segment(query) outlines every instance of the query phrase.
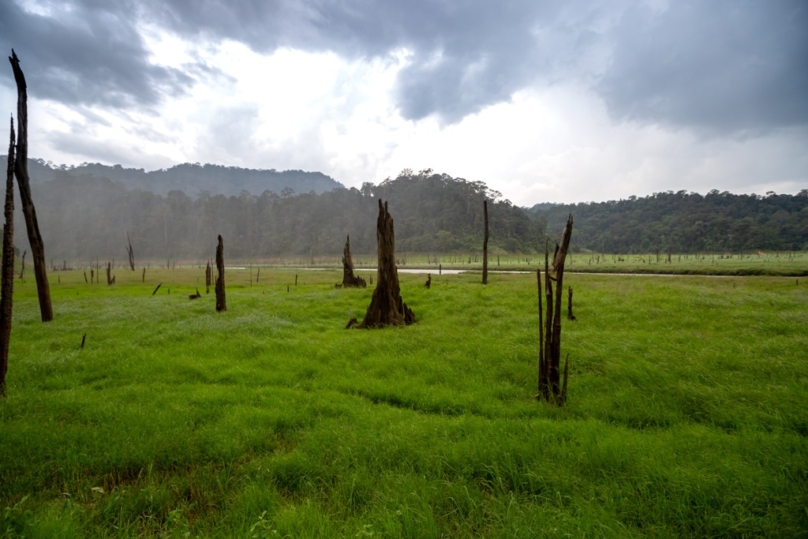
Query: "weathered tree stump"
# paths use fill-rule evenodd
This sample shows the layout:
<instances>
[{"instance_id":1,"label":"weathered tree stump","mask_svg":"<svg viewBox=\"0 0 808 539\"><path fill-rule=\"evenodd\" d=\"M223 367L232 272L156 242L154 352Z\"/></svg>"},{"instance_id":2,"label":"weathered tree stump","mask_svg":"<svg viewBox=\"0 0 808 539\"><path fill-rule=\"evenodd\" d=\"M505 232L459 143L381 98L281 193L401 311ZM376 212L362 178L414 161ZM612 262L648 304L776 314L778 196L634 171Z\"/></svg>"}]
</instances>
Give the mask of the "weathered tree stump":
<instances>
[{"instance_id":1,"label":"weathered tree stump","mask_svg":"<svg viewBox=\"0 0 808 539\"><path fill-rule=\"evenodd\" d=\"M128 231L127 234L127 239L128 243L127 248L127 252L131 271L135 271L135 264L133 250L129 236Z\"/></svg>"},{"instance_id":2,"label":"weathered tree stump","mask_svg":"<svg viewBox=\"0 0 808 539\"><path fill-rule=\"evenodd\" d=\"M424 286L426 287L424 288L430 289L431 285L431 274L428 274L427 279Z\"/></svg>"},{"instance_id":3,"label":"weathered tree stump","mask_svg":"<svg viewBox=\"0 0 808 539\"><path fill-rule=\"evenodd\" d=\"M561 353L561 311L564 267L572 232L573 220L570 214L561 238L561 244L556 244L552 266L549 265L549 244L545 251L544 294L546 302L545 320L542 316L542 289L540 272L537 272L539 303L539 329L540 333L539 352L538 393L535 398L562 406L566 399L566 393L568 357L564 367L564 379L562 388L561 381L560 361ZM553 281L557 287L553 295Z\"/></svg>"},{"instance_id":4,"label":"weathered tree stump","mask_svg":"<svg viewBox=\"0 0 808 539\"><path fill-rule=\"evenodd\" d=\"M388 205L379 200L379 214L377 220L378 281L369 306L362 322L359 328L367 328L382 327L392 325L409 325L415 322L414 312L403 301L400 295L400 289L395 258L395 248L393 220L388 211Z\"/></svg>"},{"instance_id":5,"label":"weathered tree stump","mask_svg":"<svg viewBox=\"0 0 808 539\"><path fill-rule=\"evenodd\" d=\"M206 294L210 294L209 293L210 286L212 282L212 271L210 263L210 260L208 260L206 268Z\"/></svg>"},{"instance_id":6,"label":"weathered tree stump","mask_svg":"<svg viewBox=\"0 0 808 539\"><path fill-rule=\"evenodd\" d=\"M350 245L350 237L347 236L342 258L343 268L343 276L342 287L360 287L364 288L367 286L366 281L362 278L354 275L354 268L351 256Z\"/></svg>"},{"instance_id":7,"label":"weathered tree stump","mask_svg":"<svg viewBox=\"0 0 808 539\"><path fill-rule=\"evenodd\" d=\"M12 325L13 290L14 272L14 248L13 244L14 224L14 195L13 184L15 161L15 149L14 142L15 136L13 119L10 121L10 140L8 153L6 191L4 209L4 222L2 256L2 273L0 277L0 397L6 397L6 377L8 366L9 348Z\"/></svg>"},{"instance_id":8,"label":"weathered tree stump","mask_svg":"<svg viewBox=\"0 0 808 539\"><path fill-rule=\"evenodd\" d=\"M486 285L488 281L488 252L489 230L489 221L488 216L487 201L485 200L483 201L484 207L484 232L483 253L483 257L482 284Z\"/></svg>"},{"instance_id":9,"label":"weathered tree stump","mask_svg":"<svg viewBox=\"0 0 808 539\"><path fill-rule=\"evenodd\" d=\"M106 268L106 272L107 284L110 285L114 284L113 277L111 276L112 264L109 260Z\"/></svg>"},{"instance_id":10,"label":"weathered tree stump","mask_svg":"<svg viewBox=\"0 0 808 539\"><path fill-rule=\"evenodd\" d=\"M28 237L31 248L42 322L53 321L53 313L46 269L46 261L43 241L39 229L35 208L32 200L28 170L28 141L27 102L27 86L25 78L19 64L19 60L12 48L12 56L8 58L11 64L17 88L17 123L18 121L16 156L14 164L14 170L19 188L23 214L25 219Z\"/></svg>"},{"instance_id":11,"label":"weathered tree stump","mask_svg":"<svg viewBox=\"0 0 808 539\"><path fill-rule=\"evenodd\" d=\"M568 294L567 315L567 319L571 321L575 321L578 319L574 316L572 307L573 305L573 289L570 287L568 287Z\"/></svg>"},{"instance_id":12,"label":"weathered tree stump","mask_svg":"<svg viewBox=\"0 0 808 539\"><path fill-rule=\"evenodd\" d=\"M217 276L215 285L216 305L216 312L227 311L226 303L225 286L225 269L223 255L223 240L220 234L218 237L218 244L216 252L216 256Z\"/></svg>"}]
</instances>

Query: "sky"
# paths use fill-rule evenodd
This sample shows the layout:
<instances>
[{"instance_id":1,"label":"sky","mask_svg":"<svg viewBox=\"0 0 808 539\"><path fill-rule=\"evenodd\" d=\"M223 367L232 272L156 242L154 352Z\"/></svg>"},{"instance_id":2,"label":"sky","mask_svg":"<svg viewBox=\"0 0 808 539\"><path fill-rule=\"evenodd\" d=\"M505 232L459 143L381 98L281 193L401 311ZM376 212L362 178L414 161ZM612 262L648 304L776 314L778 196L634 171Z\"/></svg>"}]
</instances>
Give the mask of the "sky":
<instances>
[{"instance_id":1,"label":"sky","mask_svg":"<svg viewBox=\"0 0 808 539\"><path fill-rule=\"evenodd\" d=\"M161 0L0 0L0 43L8 55L14 47L29 85L29 155L59 164L101 163L153 170L186 162L268 169L321 171L349 187L396 177L402 169L429 170L484 183L517 205L613 200L671 190L795 193L808 187L808 6L804 0L464 0ZM0 110L16 112L16 89L9 65L0 72Z\"/></svg>"}]
</instances>

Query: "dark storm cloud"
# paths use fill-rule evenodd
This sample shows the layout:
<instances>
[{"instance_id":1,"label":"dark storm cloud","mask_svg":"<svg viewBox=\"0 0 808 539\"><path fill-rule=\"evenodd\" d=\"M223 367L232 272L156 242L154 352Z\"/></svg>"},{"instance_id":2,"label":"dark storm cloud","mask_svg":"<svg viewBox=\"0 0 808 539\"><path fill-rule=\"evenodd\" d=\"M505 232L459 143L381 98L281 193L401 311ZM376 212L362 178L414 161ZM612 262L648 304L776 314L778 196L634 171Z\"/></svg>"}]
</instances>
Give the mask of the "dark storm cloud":
<instances>
[{"instance_id":1,"label":"dark storm cloud","mask_svg":"<svg viewBox=\"0 0 808 539\"><path fill-rule=\"evenodd\" d=\"M150 64L142 39L133 25L134 13L126 3L87 2L83 4L60 4L52 16L44 16L26 11L13 1L0 1L0 48L8 55L13 47L21 60L31 96L47 98L69 104L104 105L115 107L156 105L164 94L172 95L181 94L194 82L193 78L182 71ZM0 77L1 83L10 86L15 85L9 69L6 76Z\"/></svg>"},{"instance_id":2,"label":"dark storm cloud","mask_svg":"<svg viewBox=\"0 0 808 539\"><path fill-rule=\"evenodd\" d=\"M700 128L722 133L808 125L808 8L803 0L671 0L668 6L653 8L641 0L587 0L573 3L560 0L465 1L445 0L317 0L160 0L124 1L74 0L54 18L30 14L8 0L0 3L0 44L16 47L37 82L40 95L68 102L150 105L210 76L204 63L175 70L151 65L135 26L138 21L160 26L185 38L202 41L237 40L264 54L283 46L308 51L330 51L347 58L387 58L404 48L411 54L408 65L398 73L395 97L404 118L416 120L434 114L451 123L510 97L515 92L531 86L570 82L590 87L603 97L613 117L646 123Z\"/></svg>"},{"instance_id":3,"label":"dark storm cloud","mask_svg":"<svg viewBox=\"0 0 808 539\"><path fill-rule=\"evenodd\" d=\"M785 126L808 126L808 3L801 0L711 0L707 2L677 0L671 2L669 9L659 13L642 6L628 10L614 31L613 60L597 87L613 114L622 118L684 126L696 126L722 132L738 130L761 130Z\"/></svg>"}]
</instances>

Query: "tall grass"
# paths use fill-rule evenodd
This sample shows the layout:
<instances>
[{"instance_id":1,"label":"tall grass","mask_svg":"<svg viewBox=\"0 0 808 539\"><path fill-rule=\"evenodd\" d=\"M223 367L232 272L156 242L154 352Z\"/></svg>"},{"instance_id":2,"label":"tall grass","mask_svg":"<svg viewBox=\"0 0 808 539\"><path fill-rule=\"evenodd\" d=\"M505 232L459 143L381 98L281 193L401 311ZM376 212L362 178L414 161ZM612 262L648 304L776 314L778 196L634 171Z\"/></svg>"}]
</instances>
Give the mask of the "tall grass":
<instances>
[{"instance_id":1,"label":"tall grass","mask_svg":"<svg viewBox=\"0 0 808 539\"><path fill-rule=\"evenodd\" d=\"M423 276L401 274L403 297L419 319L415 326L370 331L342 329L350 317L362 317L372 290L335 290L342 272L326 270L295 272L263 269L260 283L250 282L247 270L228 270L228 312L215 313L213 294L189 302L204 269L149 270L144 284L139 273L117 270L117 286L86 285L80 272L61 272L53 286L55 322L39 323L34 281L17 284L7 397L0 407L0 535L34 537L302 537L443 537L805 536L808 446L807 287L791 278L676 278L567 275L575 291L577 323L565 322L561 345L571 362L569 402L564 409L536 402L537 329L535 275L492 275L487 287L475 275L436 276L426 291Z\"/></svg>"}]
</instances>

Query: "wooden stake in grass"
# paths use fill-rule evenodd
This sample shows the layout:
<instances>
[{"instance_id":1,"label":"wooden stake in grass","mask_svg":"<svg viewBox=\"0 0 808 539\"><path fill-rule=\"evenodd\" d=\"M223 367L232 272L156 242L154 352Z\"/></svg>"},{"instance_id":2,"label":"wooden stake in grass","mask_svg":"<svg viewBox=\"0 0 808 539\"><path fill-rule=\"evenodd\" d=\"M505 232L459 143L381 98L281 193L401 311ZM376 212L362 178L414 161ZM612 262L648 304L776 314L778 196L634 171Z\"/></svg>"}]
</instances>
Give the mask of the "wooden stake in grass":
<instances>
[{"instance_id":1,"label":"wooden stake in grass","mask_svg":"<svg viewBox=\"0 0 808 539\"><path fill-rule=\"evenodd\" d=\"M216 253L217 278L215 284L216 306L216 311L219 312L226 311L225 282L224 277L225 269L223 255L223 240L221 235L219 235Z\"/></svg>"},{"instance_id":2,"label":"wooden stake in grass","mask_svg":"<svg viewBox=\"0 0 808 539\"><path fill-rule=\"evenodd\" d=\"M400 295L400 289L395 260L395 248L393 220L389 213L387 204L379 200L379 214L377 220L378 281L368 308L360 328L384 327L390 325L409 325L415 322L414 313L403 301Z\"/></svg>"},{"instance_id":3,"label":"wooden stake in grass","mask_svg":"<svg viewBox=\"0 0 808 539\"><path fill-rule=\"evenodd\" d=\"M17 88L18 99L17 104L17 119L18 125L16 155L14 166L14 170L19 188L23 214L25 219L29 243L31 248L42 322L53 321L53 313L46 269L46 260L43 241L38 226L36 213L31 194L27 162L28 156L27 89L25 78L19 64L19 60L12 48L12 55L9 59L14 75Z\"/></svg>"},{"instance_id":4,"label":"wooden stake in grass","mask_svg":"<svg viewBox=\"0 0 808 539\"><path fill-rule=\"evenodd\" d=\"M350 237L347 236L342 258L343 268L343 276L342 287L360 287L365 288L367 285L364 279L354 275L354 268L351 255L350 246Z\"/></svg>"},{"instance_id":5,"label":"wooden stake in grass","mask_svg":"<svg viewBox=\"0 0 808 539\"><path fill-rule=\"evenodd\" d=\"M14 266L14 249L13 245L14 223L14 199L13 182L15 162L14 127L12 118L10 129L10 140L8 153L6 191L4 209L4 222L2 256L2 273L0 279L0 397L6 397L6 379L12 319Z\"/></svg>"},{"instance_id":6,"label":"wooden stake in grass","mask_svg":"<svg viewBox=\"0 0 808 539\"><path fill-rule=\"evenodd\" d=\"M544 294L546 301L546 319L542 320L541 309L541 298L539 302L540 347L539 360L538 387L539 391L535 398L563 406L566 398L567 367L565 363L565 374L562 388L561 381L560 361L561 353L561 311L564 267L572 232L573 220L570 213L561 237L561 243L556 245L552 266L549 263L549 244L545 248L545 279ZM541 297L541 281L539 277L539 297ZM553 295L553 281L557 287Z\"/></svg>"},{"instance_id":7,"label":"wooden stake in grass","mask_svg":"<svg viewBox=\"0 0 808 539\"><path fill-rule=\"evenodd\" d=\"M486 285L488 280L488 251L489 229L489 222L487 205L487 201L485 200L483 201L484 207L484 232L483 253L483 257L482 284Z\"/></svg>"},{"instance_id":8,"label":"wooden stake in grass","mask_svg":"<svg viewBox=\"0 0 808 539\"><path fill-rule=\"evenodd\" d=\"M106 274L107 282L108 286L113 284L113 279L111 275L111 272L112 266L110 261L108 261L106 269Z\"/></svg>"},{"instance_id":9,"label":"wooden stake in grass","mask_svg":"<svg viewBox=\"0 0 808 539\"><path fill-rule=\"evenodd\" d=\"M127 233L127 239L128 243L127 250L129 262L130 267L131 271L135 271L135 264L133 250L129 236L128 231Z\"/></svg>"},{"instance_id":10,"label":"wooden stake in grass","mask_svg":"<svg viewBox=\"0 0 808 539\"><path fill-rule=\"evenodd\" d=\"M573 289L570 287L568 287L568 292L567 315L567 319L571 321L575 321L578 319L574 316L572 307L573 305Z\"/></svg>"}]
</instances>

